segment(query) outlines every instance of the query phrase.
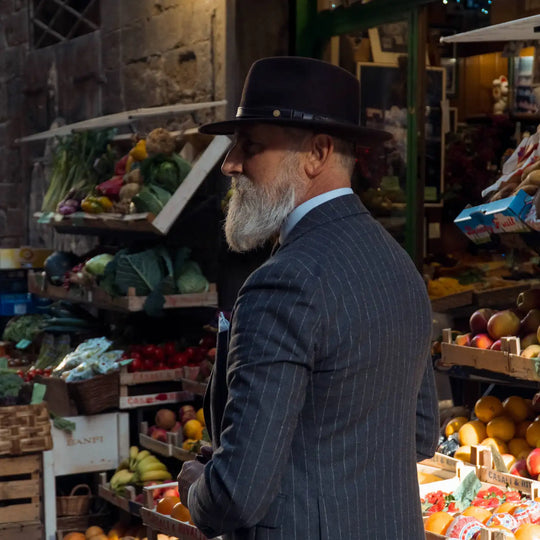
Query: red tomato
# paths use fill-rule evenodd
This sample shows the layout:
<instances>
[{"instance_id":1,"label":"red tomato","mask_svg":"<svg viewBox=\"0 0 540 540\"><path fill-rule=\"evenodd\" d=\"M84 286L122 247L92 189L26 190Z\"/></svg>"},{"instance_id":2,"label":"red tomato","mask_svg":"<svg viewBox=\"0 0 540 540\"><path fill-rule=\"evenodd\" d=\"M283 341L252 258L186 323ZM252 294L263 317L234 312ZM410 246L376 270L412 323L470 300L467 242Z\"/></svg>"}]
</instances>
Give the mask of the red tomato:
<instances>
[{"instance_id":1,"label":"red tomato","mask_svg":"<svg viewBox=\"0 0 540 540\"><path fill-rule=\"evenodd\" d=\"M51 369L53 368L48 367L49 368L45 368L43 371L44 376L49 376L51 375L53 370Z\"/></svg>"},{"instance_id":2,"label":"red tomato","mask_svg":"<svg viewBox=\"0 0 540 540\"><path fill-rule=\"evenodd\" d=\"M130 371L135 372L141 371L144 367L143 362L139 355L135 356L137 357L133 357L132 361L129 367L130 367Z\"/></svg>"},{"instance_id":3,"label":"red tomato","mask_svg":"<svg viewBox=\"0 0 540 540\"><path fill-rule=\"evenodd\" d=\"M161 347L157 346L155 347L154 356L154 360L158 363L162 363L165 361L165 357L166 357L164 349Z\"/></svg>"},{"instance_id":4,"label":"red tomato","mask_svg":"<svg viewBox=\"0 0 540 540\"><path fill-rule=\"evenodd\" d=\"M143 369L148 371L152 371L155 370L155 363L153 359L145 358L143 361Z\"/></svg>"},{"instance_id":5,"label":"red tomato","mask_svg":"<svg viewBox=\"0 0 540 540\"><path fill-rule=\"evenodd\" d=\"M174 355L172 360L170 363L171 367L178 368L185 366L188 362L188 355L184 352L179 352Z\"/></svg>"},{"instance_id":6,"label":"red tomato","mask_svg":"<svg viewBox=\"0 0 540 540\"><path fill-rule=\"evenodd\" d=\"M16 370L18 371L16 372L18 376L24 380L25 378L25 374L23 370L19 369L20 370Z\"/></svg>"},{"instance_id":7,"label":"red tomato","mask_svg":"<svg viewBox=\"0 0 540 540\"><path fill-rule=\"evenodd\" d=\"M173 342L165 342L162 347L167 358L172 357L175 353L176 355L176 344Z\"/></svg>"},{"instance_id":8,"label":"red tomato","mask_svg":"<svg viewBox=\"0 0 540 540\"><path fill-rule=\"evenodd\" d=\"M148 358L154 359L155 357L157 347L154 345L147 345L142 348L141 353L143 357Z\"/></svg>"},{"instance_id":9,"label":"red tomato","mask_svg":"<svg viewBox=\"0 0 540 540\"><path fill-rule=\"evenodd\" d=\"M201 338L199 342L199 346L206 349L210 349L216 346L216 335L214 334L206 334Z\"/></svg>"}]
</instances>

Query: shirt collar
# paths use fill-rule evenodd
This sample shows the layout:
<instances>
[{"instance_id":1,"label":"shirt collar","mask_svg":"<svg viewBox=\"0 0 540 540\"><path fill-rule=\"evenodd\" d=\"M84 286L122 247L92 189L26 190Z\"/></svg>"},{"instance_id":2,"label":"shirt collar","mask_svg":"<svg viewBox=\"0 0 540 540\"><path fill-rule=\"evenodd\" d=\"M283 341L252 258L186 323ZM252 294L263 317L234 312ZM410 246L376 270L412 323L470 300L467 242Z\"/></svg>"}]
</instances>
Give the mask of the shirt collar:
<instances>
[{"instance_id":1,"label":"shirt collar","mask_svg":"<svg viewBox=\"0 0 540 540\"><path fill-rule=\"evenodd\" d=\"M295 226L305 215L316 207L324 203L333 199L344 195L353 194L353 190L348 187L344 188L340 188L326 192L320 195L316 196L301 204L292 211L285 220L280 229L279 241L282 245L286 238Z\"/></svg>"}]
</instances>

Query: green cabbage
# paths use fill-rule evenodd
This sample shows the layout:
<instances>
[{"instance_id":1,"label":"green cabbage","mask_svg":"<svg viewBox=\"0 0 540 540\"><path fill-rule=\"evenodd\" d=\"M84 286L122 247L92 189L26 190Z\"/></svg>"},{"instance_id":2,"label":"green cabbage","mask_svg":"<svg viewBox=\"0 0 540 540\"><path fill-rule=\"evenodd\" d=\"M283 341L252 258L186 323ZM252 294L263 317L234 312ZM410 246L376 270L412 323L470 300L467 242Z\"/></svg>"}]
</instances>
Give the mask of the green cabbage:
<instances>
[{"instance_id":1,"label":"green cabbage","mask_svg":"<svg viewBox=\"0 0 540 540\"><path fill-rule=\"evenodd\" d=\"M95 276L103 276L105 272L105 268L109 262L110 262L114 259L113 255L107 253L103 253L95 256L90 259L85 263L84 268L86 271Z\"/></svg>"}]
</instances>

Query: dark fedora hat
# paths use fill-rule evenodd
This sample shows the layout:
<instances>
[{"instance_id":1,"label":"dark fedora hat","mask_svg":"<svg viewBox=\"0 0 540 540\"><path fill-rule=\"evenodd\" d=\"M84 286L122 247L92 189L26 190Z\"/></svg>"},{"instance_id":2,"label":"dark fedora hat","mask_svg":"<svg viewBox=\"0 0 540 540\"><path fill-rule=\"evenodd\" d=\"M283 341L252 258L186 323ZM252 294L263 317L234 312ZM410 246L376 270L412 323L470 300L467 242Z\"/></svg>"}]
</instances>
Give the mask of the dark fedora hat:
<instances>
[{"instance_id":1,"label":"dark fedora hat","mask_svg":"<svg viewBox=\"0 0 540 540\"><path fill-rule=\"evenodd\" d=\"M353 141L362 146L375 146L391 138L390 134L384 131L360 126L360 82L346 70L326 62L310 58L282 56L259 59L252 65L246 78L240 103L235 119L205 124L199 128L199 132L213 134L231 134L241 126L256 123L269 123L308 129L334 135L344 139Z\"/></svg>"}]
</instances>

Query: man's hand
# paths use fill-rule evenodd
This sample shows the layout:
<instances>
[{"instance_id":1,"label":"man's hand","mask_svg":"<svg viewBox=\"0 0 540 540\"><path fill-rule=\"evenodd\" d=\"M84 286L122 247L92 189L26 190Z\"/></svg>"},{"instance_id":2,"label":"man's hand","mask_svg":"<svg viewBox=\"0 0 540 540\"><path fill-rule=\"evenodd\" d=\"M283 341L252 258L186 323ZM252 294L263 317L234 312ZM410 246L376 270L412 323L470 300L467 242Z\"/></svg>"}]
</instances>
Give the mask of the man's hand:
<instances>
[{"instance_id":1,"label":"man's hand","mask_svg":"<svg viewBox=\"0 0 540 540\"><path fill-rule=\"evenodd\" d=\"M184 463L180 472L177 478L179 496L182 503L186 506L188 506L188 494L190 486L203 474L204 466L203 464L195 460L194 460L184 462Z\"/></svg>"}]
</instances>

